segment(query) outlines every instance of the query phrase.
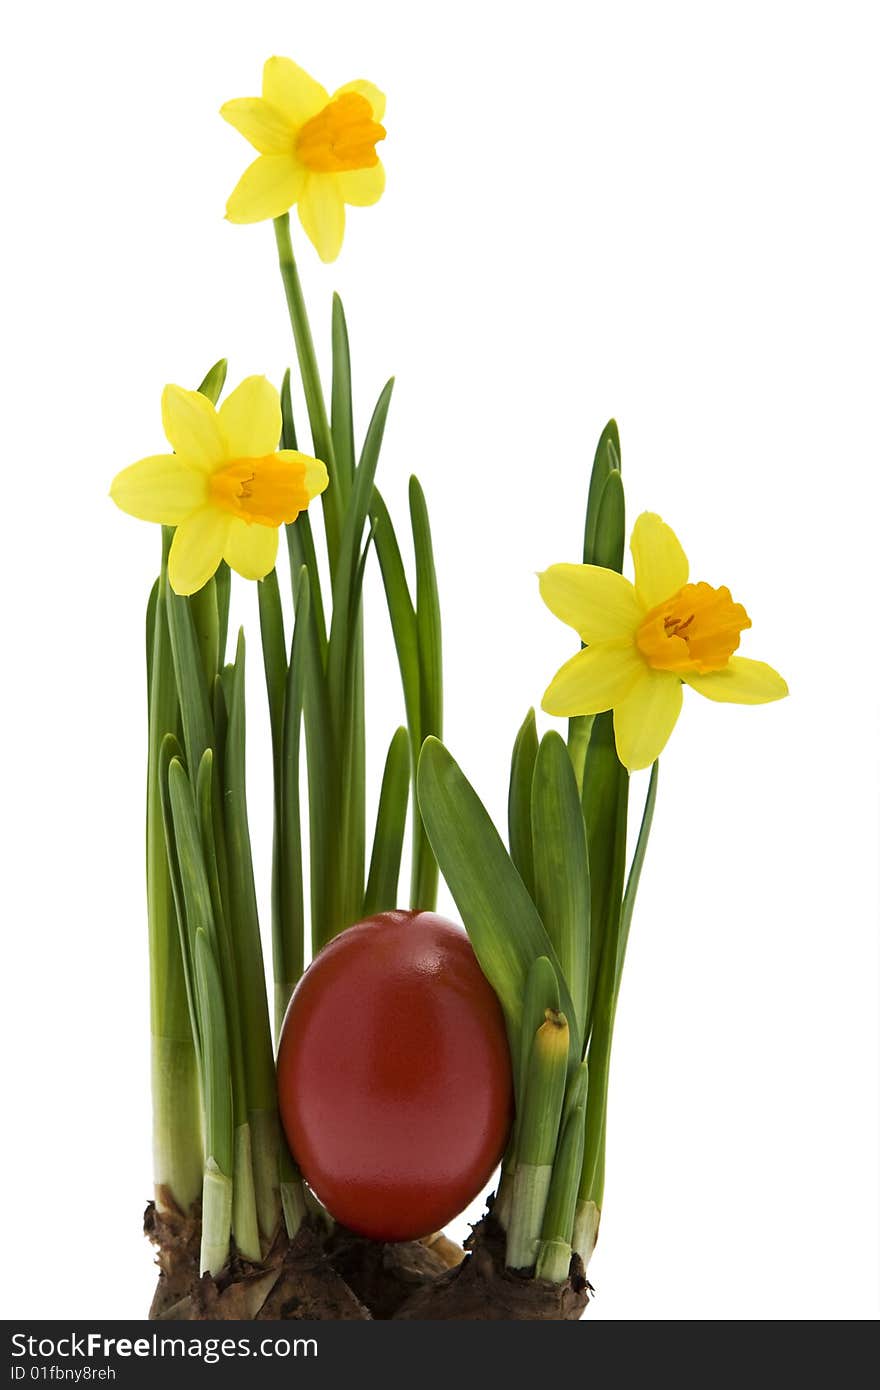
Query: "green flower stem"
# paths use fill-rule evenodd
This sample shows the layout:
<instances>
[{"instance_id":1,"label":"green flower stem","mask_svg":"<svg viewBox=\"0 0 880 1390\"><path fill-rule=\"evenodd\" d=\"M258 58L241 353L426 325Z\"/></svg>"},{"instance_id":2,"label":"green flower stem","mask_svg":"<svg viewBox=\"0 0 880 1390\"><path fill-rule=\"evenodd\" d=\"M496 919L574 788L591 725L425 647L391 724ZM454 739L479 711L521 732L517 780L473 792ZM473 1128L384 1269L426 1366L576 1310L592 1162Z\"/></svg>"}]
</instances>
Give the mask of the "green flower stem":
<instances>
[{"instance_id":1,"label":"green flower stem","mask_svg":"<svg viewBox=\"0 0 880 1390\"><path fill-rule=\"evenodd\" d=\"M300 513L295 522L285 526L287 537L293 582L304 564L308 569L311 588L311 598L322 661L326 665L327 631L319 571L309 515L307 510ZM296 450L298 446L292 405L290 368L284 374L281 393L282 429L282 448Z\"/></svg>"},{"instance_id":2,"label":"green flower stem","mask_svg":"<svg viewBox=\"0 0 880 1390\"><path fill-rule=\"evenodd\" d=\"M274 221L274 227L280 267L297 354L309 418L315 455L327 465L330 481L322 497L331 576L335 576L342 528L342 500L339 481L336 472L334 446L311 331L291 241L289 215L285 213Z\"/></svg>"},{"instance_id":3,"label":"green flower stem","mask_svg":"<svg viewBox=\"0 0 880 1390\"><path fill-rule=\"evenodd\" d=\"M164 736L178 727L178 705L166 614L165 585L169 536L163 535L162 571L151 606L148 651L148 762L146 836L148 931L150 968L151 1060L153 1107L153 1157L155 1198L160 1209L175 1205L186 1213L200 1195L202 1167L202 1146L197 1063L188 1006L179 933L167 857L159 780L159 755Z\"/></svg>"},{"instance_id":4,"label":"green flower stem","mask_svg":"<svg viewBox=\"0 0 880 1390\"><path fill-rule=\"evenodd\" d=\"M574 1245L586 1265L595 1246L604 1191L607 1102L613 1030L629 933L655 809L659 766L656 761L652 768L641 822L624 894L619 909L607 926L602 960L597 983L589 1055L589 1088L587 1097L583 1159L575 1221Z\"/></svg>"}]
</instances>

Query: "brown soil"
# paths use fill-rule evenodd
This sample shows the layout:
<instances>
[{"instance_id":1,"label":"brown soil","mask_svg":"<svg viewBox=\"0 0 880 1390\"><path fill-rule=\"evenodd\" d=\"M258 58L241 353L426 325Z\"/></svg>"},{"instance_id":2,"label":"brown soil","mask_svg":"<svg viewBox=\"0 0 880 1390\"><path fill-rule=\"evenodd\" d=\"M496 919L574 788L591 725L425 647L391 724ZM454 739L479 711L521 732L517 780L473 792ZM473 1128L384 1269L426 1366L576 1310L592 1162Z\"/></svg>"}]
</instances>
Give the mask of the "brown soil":
<instances>
[{"instance_id":1,"label":"brown soil","mask_svg":"<svg viewBox=\"0 0 880 1390\"><path fill-rule=\"evenodd\" d=\"M170 1206L160 1210L151 1202L145 1213L145 1232L156 1247L159 1279L149 1316L160 1320L257 1320L272 1319L327 1320L417 1319L424 1320L577 1320L586 1308L591 1290L578 1257L573 1258L568 1282L559 1286L514 1273L504 1267L504 1233L489 1213L473 1230L464 1253L441 1233L418 1242L382 1245L337 1227L330 1235L305 1226L291 1243L282 1234L259 1266L235 1257L217 1280L198 1273L199 1223L197 1210L187 1216Z\"/></svg>"}]
</instances>

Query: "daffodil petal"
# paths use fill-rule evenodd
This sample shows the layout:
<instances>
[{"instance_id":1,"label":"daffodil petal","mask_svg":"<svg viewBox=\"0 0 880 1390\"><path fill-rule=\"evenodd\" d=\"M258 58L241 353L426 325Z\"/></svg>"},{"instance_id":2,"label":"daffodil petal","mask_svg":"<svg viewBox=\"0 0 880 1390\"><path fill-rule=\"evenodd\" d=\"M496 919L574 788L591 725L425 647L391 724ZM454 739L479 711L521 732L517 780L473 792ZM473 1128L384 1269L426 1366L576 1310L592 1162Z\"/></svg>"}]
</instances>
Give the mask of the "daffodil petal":
<instances>
[{"instance_id":1,"label":"daffodil petal","mask_svg":"<svg viewBox=\"0 0 880 1390\"><path fill-rule=\"evenodd\" d=\"M177 455L167 454L147 457L129 466L116 475L111 485L110 496L121 510L142 520L168 525L176 525L206 502L207 480L205 473L188 466Z\"/></svg>"},{"instance_id":2,"label":"daffodil petal","mask_svg":"<svg viewBox=\"0 0 880 1390\"><path fill-rule=\"evenodd\" d=\"M262 458L276 451L280 439L282 420L279 394L276 388L263 376L252 376L245 379L229 396L219 408L218 417L226 442L228 459Z\"/></svg>"},{"instance_id":3,"label":"daffodil petal","mask_svg":"<svg viewBox=\"0 0 880 1390\"><path fill-rule=\"evenodd\" d=\"M623 701L614 707L614 728L617 753L621 763L631 771L647 768L659 757L671 734L682 708L682 687L680 679L674 674L646 669Z\"/></svg>"},{"instance_id":4,"label":"daffodil petal","mask_svg":"<svg viewBox=\"0 0 880 1390\"><path fill-rule=\"evenodd\" d=\"M637 599L633 584L613 570L591 565L555 564L539 575L540 593L544 602L559 619L576 630L585 642L592 643L633 636L644 616L644 612Z\"/></svg>"},{"instance_id":5,"label":"daffodil petal","mask_svg":"<svg viewBox=\"0 0 880 1390\"><path fill-rule=\"evenodd\" d=\"M633 528L630 545L635 567L635 587L639 598L647 610L651 609L670 597L687 583L689 574L688 560L674 532L657 514L646 512L638 517Z\"/></svg>"},{"instance_id":6,"label":"daffodil petal","mask_svg":"<svg viewBox=\"0 0 880 1390\"><path fill-rule=\"evenodd\" d=\"M600 643L582 650L560 668L543 696L542 707L547 714L571 717L582 714L596 714L607 710L624 700L645 669L645 664L630 639Z\"/></svg>"},{"instance_id":7,"label":"daffodil petal","mask_svg":"<svg viewBox=\"0 0 880 1390\"><path fill-rule=\"evenodd\" d=\"M229 566L245 579L261 580L275 567L278 545L278 529L258 524L249 524L236 518L231 522L225 542L223 556Z\"/></svg>"},{"instance_id":8,"label":"daffodil petal","mask_svg":"<svg viewBox=\"0 0 880 1390\"><path fill-rule=\"evenodd\" d=\"M226 216L229 221L239 224L247 224L278 217L290 209L301 195L306 183L306 171L292 153L271 155L261 155L247 168L227 201Z\"/></svg>"},{"instance_id":9,"label":"daffodil petal","mask_svg":"<svg viewBox=\"0 0 880 1390\"><path fill-rule=\"evenodd\" d=\"M336 175L337 188L344 202L354 206L371 206L379 200L385 188L386 179L384 167L380 161L374 167L342 172Z\"/></svg>"},{"instance_id":10,"label":"daffodil petal","mask_svg":"<svg viewBox=\"0 0 880 1390\"><path fill-rule=\"evenodd\" d=\"M278 457L288 462L298 464L304 468L304 489L309 501L324 492L328 485L329 479L327 468L323 462L310 456L291 450L278 450Z\"/></svg>"},{"instance_id":11,"label":"daffodil petal","mask_svg":"<svg viewBox=\"0 0 880 1390\"><path fill-rule=\"evenodd\" d=\"M296 127L301 126L327 105L330 99L326 89L289 58L274 56L267 60L263 69L262 97L277 109Z\"/></svg>"},{"instance_id":12,"label":"daffodil petal","mask_svg":"<svg viewBox=\"0 0 880 1390\"><path fill-rule=\"evenodd\" d=\"M206 506L183 520L176 529L169 554L168 567L169 582L176 593L186 596L198 591L214 574L222 558L232 518L212 506Z\"/></svg>"},{"instance_id":13,"label":"daffodil petal","mask_svg":"<svg viewBox=\"0 0 880 1390\"><path fill-rule=\"evenodd\" d=\"M311 174L298 201L298 212L303 227L323 262L328 263L336 259L342 246L345 226L345 209L336 174Z\"/></svg>"},{"instance_id":14,"label":"daffodil petal","mask_svg":"<svg viewBox=\"0 0 880 1390\"><path fill-rule=\"evenodd\" d=\"M220 109L221 116L249 141L260 154L272 155L290 152L294 141L294 132L289 121L283 113L262 98L243 98L227 101Z\"/></svg>"},{"instance_id":15,"label":"daffodil petal","mask_svg":"<svg viewBox=\"0 0 880 1390\"><path fill-rule=\"evenodd\" d=\"M333 100L347 92L354 92L364 96L369 103L375 120L380 123L385 115L386 101L386 95L374 84L364 79L357 79L341 86L333 95Z\"/></svg>"},{"instance_id":16,"label":"daffodil petal","mask_svg":"<svg viewBox=\"0 0 880 1390\"><path fill-rule=\"evenodd\" d=\"M205 472L210 472L225 459L224 443L215 409L211 402L199 392L185 389L175 385L167 385L162 394L162 417L165 434L176 453L188 464Z\"/></svg>"},{"instance_id":17,"label":"daffodil petal","mask_svg":"<svg viewBox=\"0 0 880 1390\"><path fill-rule=\"evenodd\" d=\"M788 687L782 676L766 663L733 655L724 669L706 674L682 673L682 679L697 692L714 701L754 705L775 701L788 695Z\"/></svg>"}]
</instances>

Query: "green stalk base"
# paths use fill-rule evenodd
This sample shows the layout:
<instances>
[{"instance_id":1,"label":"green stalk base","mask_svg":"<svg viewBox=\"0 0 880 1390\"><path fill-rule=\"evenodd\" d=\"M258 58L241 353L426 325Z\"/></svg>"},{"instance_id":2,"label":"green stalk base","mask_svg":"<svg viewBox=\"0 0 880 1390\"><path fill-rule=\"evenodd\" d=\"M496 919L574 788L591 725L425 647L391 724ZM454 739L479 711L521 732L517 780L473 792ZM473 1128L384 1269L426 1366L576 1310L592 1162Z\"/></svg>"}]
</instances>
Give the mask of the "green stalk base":
<instances>
[{"instance_id":1,"label":"green stalk base","mask_svg":"<svg viewBox=\"0 0 880 1390\"><path fill-rule=\"evenodd\" d=\"M504 1269L504 1233L490 1215L476 1227L464 1253L442 1235L391 1245L372 1242L335 1226L330 1234L307 1219L292 1242L282 1232L259 1265L245 1261L234 1252L217 1277L198 1275L199 1230L197 1218L159 1212L152 1202L146 1212L145 1230L158 1249L159 1283L149 1317L159 1320L530 1320L577 1320L586 1308L590 1291L578 1258L573 1259L570 1276L562 1285L523 1277Z\"/></svg>"},{"instance_id":2,"label":"green stalk base","mask_svg":"<svg viewBox=\"0 0 880 1390\"><path fill-rule=\"evenodd\" d=\"M573 1248L581 1258L585 1269L588 1267L597 1242L601 1213L600 1208L591 1200L579 1200L576 1206L572 1242Z\"/></svg>"},{"instance_id":3,"label":"green stalk base","mask_svg":"<svg viewBox=\"0 0 880 1390\"><path fill-rule=\"evenodd\" d=\"M201 1198L203 1159L198 1073L192 1041L153 1035L151 1042L151 1065L153 1112L153 1166L156 1201L160 1209L188 1211Z\"/></svg>"}]
</instances>

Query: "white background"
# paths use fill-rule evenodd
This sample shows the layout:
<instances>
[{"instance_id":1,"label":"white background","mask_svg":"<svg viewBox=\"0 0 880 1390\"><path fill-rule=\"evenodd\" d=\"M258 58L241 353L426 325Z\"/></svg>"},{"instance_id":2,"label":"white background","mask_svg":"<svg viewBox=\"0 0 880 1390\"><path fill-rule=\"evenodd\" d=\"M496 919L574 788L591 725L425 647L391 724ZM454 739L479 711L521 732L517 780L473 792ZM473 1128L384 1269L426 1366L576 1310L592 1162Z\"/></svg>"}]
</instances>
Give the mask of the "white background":
<instances>
[{"instance_id":1,"label":"white background","mask_svg":"<svg viewBox=\"0 0 880 1390\"><path fill-rule=\"evenodd\" d=\"M292 355L270 227L224 223L224 202L250 154L215 112L225 98L258 92L263 58L288 53L330 86L365 75L388 90L387 195L375 209L352 212L342 258L326 269L299 234L296 242L324 362L331 290L343 292L351 325L360 430L387 373L399 378L380 478L402 530L408 473L417 469L430 500L445 618L448 743L500 821L504 814L509 743L573 643L538 600L534 570L578 555L588 462L607 415L619 418L630 518L650 507L678 529L698 578L730 585L754 618L742 652L774 663L790 680L791 700L765 708L718 707L691 695L662 766L658 812L630 949L615 1046L605 1216L591 1275L599 1294L588 1319L865 1319L877 1316L877 555L878 379L877 8L867 3L401 3L83 3L19 7L6 21L1 89L3 142L3 841L3 1309L5 1317L131 1317L146 1311L153 1275L139 1220L150 1187L147 993L142 828L145 741L142 612L157 561L158 531L118 513L105 496L111 475L133 459L163 448L158 397L167 380L194 386L216 356L229 355L231 382L258 371L278 379ZM235 609L250 635L252 827L264 904L268 877L270 782L254 587L236 584ZM403 707L379 589L367 594L373 781Z\"/></svg>"}]
</instances>

